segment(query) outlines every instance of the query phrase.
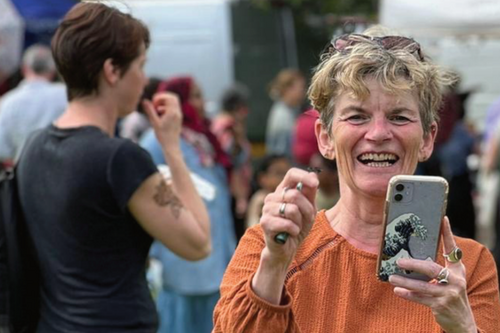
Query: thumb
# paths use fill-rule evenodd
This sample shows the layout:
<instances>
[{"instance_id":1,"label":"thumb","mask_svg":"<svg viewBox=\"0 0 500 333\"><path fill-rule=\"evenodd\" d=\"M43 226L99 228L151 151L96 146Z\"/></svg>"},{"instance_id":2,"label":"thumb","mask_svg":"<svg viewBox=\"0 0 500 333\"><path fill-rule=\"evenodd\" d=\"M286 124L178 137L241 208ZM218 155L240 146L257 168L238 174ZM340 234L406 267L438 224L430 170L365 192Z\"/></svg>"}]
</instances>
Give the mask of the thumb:
<instances>
[{"instance_id":1,"label":"thumb","mask_svg":"<svg viewBox=\"0 0 500 333\"><path fill-rule=\"evenodd\" d=\"M145 98L142 102L143 108L145 111L150 121L153 125L157 125L159 121L159 117L152 102L150 100L146 99Z\"/></svg>"},{"instance_id":2,"label":"thumb","mask_svg":"<svg viewBox=\"0 0 500 333\"><path fill-rule=\"evenodd\" d=\"M310 172L303 181L304 184L303 191L302 191L305 197L306 197L314 206L316 197L317 191L319 185L319 181L316 173Z\"/></svg>"}]
</instances>

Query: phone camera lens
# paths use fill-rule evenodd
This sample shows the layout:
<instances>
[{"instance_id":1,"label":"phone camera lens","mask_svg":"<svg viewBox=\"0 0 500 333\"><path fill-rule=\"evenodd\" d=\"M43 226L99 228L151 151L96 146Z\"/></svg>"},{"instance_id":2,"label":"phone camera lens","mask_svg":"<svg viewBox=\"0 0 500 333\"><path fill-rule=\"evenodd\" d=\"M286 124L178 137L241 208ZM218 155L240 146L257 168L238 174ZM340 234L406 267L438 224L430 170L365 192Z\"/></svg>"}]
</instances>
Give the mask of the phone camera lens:
<instances>
[{"instance_id":1,"label":"phone camera lens","mask_svg":"<svg viewBox=\"0 0 500 333\"><path fill-rule=\"evenodd\" d=\"M400 194L396 194L394 197L395 201L399 202L400 201L403 199L403 195Z\"/></svg>"},{"instance_id":2,"label":"phone camera lens","mask_svg":"<svg viewBox=\"0 0 500 333\"><path fill-rule=\"evenodd\" d=\"M404 186L403 184L397 184L396 186L396 190L399 191L403 191L405 187Z\"/></svg>"}]
</instances>

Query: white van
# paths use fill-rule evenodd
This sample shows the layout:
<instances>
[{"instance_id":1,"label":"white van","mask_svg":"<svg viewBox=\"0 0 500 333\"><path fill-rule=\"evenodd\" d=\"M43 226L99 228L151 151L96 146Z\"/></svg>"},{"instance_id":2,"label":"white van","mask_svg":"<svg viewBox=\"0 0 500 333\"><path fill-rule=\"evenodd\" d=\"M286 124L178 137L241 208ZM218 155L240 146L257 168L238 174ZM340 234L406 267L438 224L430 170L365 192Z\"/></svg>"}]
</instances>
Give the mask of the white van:
<instances>
[{"instance_id":1,"label":"white van","mask_svg":"<svg viewBox=\"0 0 500 333\"><path fill-rule=\"evenodd\" d=\"M206 110L210 118L219 110L219 100L224 90L234 82L234 73L230 0L121 0L114 5L143 21L150 29L152 43L147 53L146 74L151 77L167 78L179 75L192 75L202 88L206 102Z\"/></svg>"}]
</instances>

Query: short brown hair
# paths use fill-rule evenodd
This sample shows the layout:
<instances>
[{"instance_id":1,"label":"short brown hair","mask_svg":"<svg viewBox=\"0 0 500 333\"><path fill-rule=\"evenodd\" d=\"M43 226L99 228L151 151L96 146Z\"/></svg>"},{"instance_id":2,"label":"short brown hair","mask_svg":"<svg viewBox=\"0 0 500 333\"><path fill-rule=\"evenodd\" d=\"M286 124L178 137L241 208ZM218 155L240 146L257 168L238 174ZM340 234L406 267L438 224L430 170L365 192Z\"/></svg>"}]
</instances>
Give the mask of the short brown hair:
<instances>
[{"instance_id":1,"label":"short brown hair","mask_svg":"<svg viewBox=\"0 0 500 333\"><path fill-rule=\"evenodd\" d=\"M295 81L300 80L305 80L304 76L299 70L287 68L288 69L282 69L271 82L269 85L269 92L272 99L278 99L282 97L285 91L293 85Z\"/></svg>"},{"instance_id":2,"label":"short brown hair","mask_svg":"<svg viewBox=\"0 0 500 333\"><path fill-rule=\"evenodd\" d=\"M79 97L83 97L98 92L98 79L105 60L111 58L114 64L120 68L122 75L127 71L132 61L139 56L142 43L147 48L150 42L149 30L143 23L130 15L121 12L117 9L97 2L86 2L77 4L68 12L59 26L52 40L52 52L58 70L67 86L69 100Z\"/></svg>"}]
</instances>

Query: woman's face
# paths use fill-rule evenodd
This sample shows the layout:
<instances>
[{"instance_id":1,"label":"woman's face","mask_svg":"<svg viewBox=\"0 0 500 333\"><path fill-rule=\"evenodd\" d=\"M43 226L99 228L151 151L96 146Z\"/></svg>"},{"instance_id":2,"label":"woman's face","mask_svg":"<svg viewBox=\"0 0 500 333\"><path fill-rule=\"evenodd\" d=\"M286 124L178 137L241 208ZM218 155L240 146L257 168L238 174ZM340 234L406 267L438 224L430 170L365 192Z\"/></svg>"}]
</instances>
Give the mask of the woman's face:
<instances>
[{"instance_id":1,"label":"woman's face","mask_svg":"<svg viewBox=\"0 0 500 333\"><path fill-rule=\"evenodd\" d=\"M300 106L303 102L305 98L306 94L306 83L304 79L302 78L296 78L293 82L287 89L284 93L285 94L284 99L288 101L293 106Z\"/></svg>"},{"instance_id":2,"label":"woman's face","mask_svg":"<svg viewBox=\"0 0 500 333\"><path fill-rule=\"evenodd\" d=\"M148 79L144 72L144 67L146 60L146 50L144 45L141 45L139 56L132 61L128 69L120 78L118 83L119 89L117 99L120 103L119 116L125 116L134 111L139 101L145 86L148 82Z\"/></svg>"},{"instance_id":3,"label":"woman's face","mask_svg":"<svg viewBox=\"0 0 500 333\"><path fill-rule=\"evenodd\" d=\"M336 158L340 177L340 183L347 185L350 189L371 196L385 196L388 182L392 176L402 174L413 174L418 161L427 159L432 152L436 129L436 124L432 124L432 129L428 135L424 136L419 110L418 98L415 92L402 93L398 95L388 94L376 80L370 78L365 81L371 95L365 100L359 100L346 93L340 95L337 99L331 131L331 137L317 125L316 129L323 154L332 155Z\"/></svg>"},{"instance_id":4,"label":"woman's face","mask_svg":"<svg viewBox=\"0 0 500 333\"><path fill-rule=\"evenodd\" d=\"M205 116L203 95L200 88L197 84L193 82L189 98L189 102L196 110L198 114L201 118L204 118Z\"/></svg>"}]
</instances>

